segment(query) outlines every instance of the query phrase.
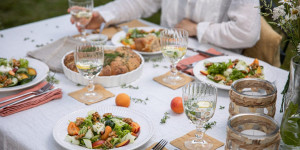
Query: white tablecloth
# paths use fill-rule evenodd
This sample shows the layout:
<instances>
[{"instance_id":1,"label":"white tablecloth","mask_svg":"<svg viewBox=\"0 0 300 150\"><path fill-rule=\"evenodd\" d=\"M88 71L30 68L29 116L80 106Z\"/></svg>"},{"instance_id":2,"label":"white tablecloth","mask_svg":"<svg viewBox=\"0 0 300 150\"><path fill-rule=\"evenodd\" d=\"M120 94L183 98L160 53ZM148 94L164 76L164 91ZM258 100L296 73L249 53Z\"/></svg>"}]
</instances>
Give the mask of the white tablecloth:
<instances>
[{"instance_id":1,"label":"white tablecloth","mask_svg":"<svg viewBox=\"0 0 300 150\"><path fill-rule=\"evenodd\" d=\"M61 82L56 86L62 88L63 92L63 99L55 100L40 106L5 117L0 117L0 149L10 149L15 150L19 149L40 150L47 150L64 149L56 143L52 135L52 130L55 124L61 117L79 109L90 107L68 96L68 93L80 89L76 84L67 79L63 74L56 74L56 78ZM143 73L141 77L131 84L140 88L138 90L130 89L123 89L119 87L111 88L107 89L116 95L120 93L126 93L132 97L143 98L149 97L148 105L132 103L129 108L141 111L149 115L153 122L155 127L155 132L153 137L144 146L138 149L144 149L163 138L169 141L169 142L196 128L193 124L190 124L187 118L184 114L176 114L171 111L170 104L172 98L183 95L181 89L173 90L159 84L152 78L169 71L162 66L170 66L166 60L162 62L154 62L160 66L154 69L153 62L145 62ZM26 52L32 50L36 49L36 45L45 44L50 43L62 37L78 34L77 30L69 21L70 15L65 15L49 19L0 31L3 36L0 40L0 57L22 57L26 56ZM216 121L217 125L213 129L208 131L207 134L225 143L226 139L226 124L228 116L228 108L229 102L228 91L219 90L217 106L215 114L210 121ZM282 96L280 93L284 86L288 72L278 68L272 67L272 72L267 72L276 74L276 82L278 90L277 108L275 118L280 125L282 115L279 111ZM200 45L195 39L190 39L189 45L192 47L198 47L204 50L213 46L207 45ZM93 105L106 106L115 106L114 97ZM163 116L164 112L169 112L171 117L165 124L160 124L160 120ZM0 98L15 93L16 92L8 92L6 93L0 93ZM165 148L172 149L176 149L169 143ZM217 50L231 54L231 53L215 47ZM195 54L188 51L187 56ZM226 106L222 111L219 106ZM148 22L149 25L154 25ZM225 149L223 147L218 149Z\"/></svg>"}]
</instances>

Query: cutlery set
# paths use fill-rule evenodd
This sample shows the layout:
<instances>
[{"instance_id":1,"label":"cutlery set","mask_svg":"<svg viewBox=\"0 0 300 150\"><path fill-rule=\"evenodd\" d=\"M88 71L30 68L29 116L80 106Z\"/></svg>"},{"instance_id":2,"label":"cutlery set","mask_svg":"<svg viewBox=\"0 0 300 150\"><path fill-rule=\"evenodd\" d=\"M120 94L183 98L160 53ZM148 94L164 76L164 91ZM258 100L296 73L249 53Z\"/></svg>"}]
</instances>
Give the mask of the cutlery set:
<instances>
[{"instance_id":1,"label":"cutlery set","mask_svg":"<svg viewBox=\"0 0 300 150\"><path fill-rule=\"evenodd\" d=\"M35 91L25 93L21 95L5 100L1 102L0 103L1 104L8 102L11 102L5 105L0 107L0 109L2 109L9 106L22 102L31 98L39 96L55 90L56 90L56 88L52 89L51 88L53 84L48 82L47 84L42 87L42 88ZM26 97L16 101L12 101L18 98L25 97L23 96L28 96ZM26 95L31 95L29 96Z\"/></svg>"}]
</instances>

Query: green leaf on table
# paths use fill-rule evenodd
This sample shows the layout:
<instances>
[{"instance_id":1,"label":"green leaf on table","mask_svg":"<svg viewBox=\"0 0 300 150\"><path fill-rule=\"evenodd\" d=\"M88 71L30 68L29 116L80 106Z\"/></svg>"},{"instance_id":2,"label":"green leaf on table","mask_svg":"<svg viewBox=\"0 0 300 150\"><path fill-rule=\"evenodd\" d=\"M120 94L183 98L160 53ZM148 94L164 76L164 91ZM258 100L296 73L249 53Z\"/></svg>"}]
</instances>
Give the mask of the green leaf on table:
<instances>
[{"instance_id":1,"label":"green leaf on table","mask_svg":"<svg viewBox=\"0 0 300 150\"><path fill-rule=\"evenodd\" d=\"M121 87L122 88L136 89L140 89L139 88L137 85L136 87L131 85L126 86L128 85L124 84L122 84Z\"/></svg>"},{"instance_id":2,"label":"green leaf on table","mask_svg":"<svg viewBox=\"0 0 300 150\"><path fill-rule=\"evenodd\" d=\"M163 117L160 122L162 124L166 123L166 121L169 117L170 119L169 113L167 112L165 112Z\"/></svg>"},{"instance_id":3,"label":"green leaf on table","mask_svg":"<svg viewBox=\"0 0 300 150\"><path fill-rule=\"evenodd\" d=\"M146 105L148 100L149 100L148 97L144 100L145 99L135 98L131 97L131 100L136 103L142 103Z\"/></svg>"},{"instance_id":4,"label":"green leaf on table","mask_svg":"<svg viewBox=\"0 0 300 150\"><path fill-rule=\"evenodd\" d=\"M46 78L46 81L51 83L58 84L59 84L59 80L55 78L55 74L51 75L50 74L49 72Z\"/></svg>"},{"instance_id":5,"label":"green leaf on table","mask_svg":"<svg viewBox=\"0 0 300 150\"><path fill-rule=\"evenodd\" d=\"M226 107L224 106L220 106L219 109L224 109Z\"/></svg>"}]
</instances>

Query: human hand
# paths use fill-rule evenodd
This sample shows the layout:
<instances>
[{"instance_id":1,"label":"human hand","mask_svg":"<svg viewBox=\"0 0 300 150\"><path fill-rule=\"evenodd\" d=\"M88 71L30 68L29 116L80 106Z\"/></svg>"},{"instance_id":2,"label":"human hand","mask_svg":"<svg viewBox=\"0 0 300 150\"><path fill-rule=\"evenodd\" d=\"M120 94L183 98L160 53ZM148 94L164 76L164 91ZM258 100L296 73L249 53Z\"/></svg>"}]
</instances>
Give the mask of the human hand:
<instances>
[{"instance_id":1,"label":"human hand","mask_svg":"<svg viewBox=\"0 0 300 150\"><path fill-rule=\"evenodd\" d=\"M103 21L104 22L105 22L104 18L98 13L100 12L93 11L92 13L92 17L90 21L85 27L85 29L98 29ZM75 20L72 16L70 20L73 25L75 22ZM76 26L79 32L81 32L81 27L76 24ZM68 12L70 12L71 7L70 9L69 7Z\"/></svg>"},{"instance_id":2,"label":"human hand","mask_svg":"<svg viewBox=\"0 0 300 150\"><path fill-rule=\"evenodd\" d=\"M196 23L191 21L192 20L186 19L181 20L177 25L176 23L175 28L178 28L186 30L188 32L189 36L196 36L197 34L197 25Z\"/></svg>"}]
</instances>

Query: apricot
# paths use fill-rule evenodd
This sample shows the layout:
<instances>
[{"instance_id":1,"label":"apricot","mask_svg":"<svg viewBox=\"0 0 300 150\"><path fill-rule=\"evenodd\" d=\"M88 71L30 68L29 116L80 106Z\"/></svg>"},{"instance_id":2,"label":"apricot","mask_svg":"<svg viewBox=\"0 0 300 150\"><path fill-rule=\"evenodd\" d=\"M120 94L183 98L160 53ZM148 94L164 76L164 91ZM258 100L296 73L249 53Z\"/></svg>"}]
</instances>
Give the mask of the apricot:
<instances>
[{"instance_id":1,"label":"apricot","mask_svg":"<svg viewBox=\"0 0 300 150\"><path fill-rule=\"evenodd\" d=\"M184 112L182 98L180 97L176 97L172 99L171 104L171 108L173 112L180 114Z\"/></svg>"}]
</instances>

